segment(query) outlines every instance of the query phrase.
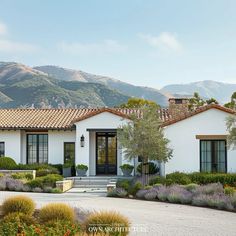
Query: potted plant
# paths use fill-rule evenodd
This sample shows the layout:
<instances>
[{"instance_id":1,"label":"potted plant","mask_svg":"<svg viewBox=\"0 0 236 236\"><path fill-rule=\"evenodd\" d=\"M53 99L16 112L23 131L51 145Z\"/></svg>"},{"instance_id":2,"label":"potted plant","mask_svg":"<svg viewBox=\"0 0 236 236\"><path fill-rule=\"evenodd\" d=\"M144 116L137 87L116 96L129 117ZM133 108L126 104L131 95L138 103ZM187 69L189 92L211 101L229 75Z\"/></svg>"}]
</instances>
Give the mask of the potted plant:
<instances>
[{"instance_id":1,"label":"potted plant","mask_svg":"<svg viewBox=\"0 0 236 236\"><path fill-rule=\"evenodd\" d=\"M78 176L86 176L86 173L88 169L88 166L87 166L83 164L78 164L76 167L76 169Z\"/></svg>"},{"instance_id":2,"label":"potted plant","mask_svg":"<svg viewBox=\"0 0 236 236\"><path fill-rule=\"evenodd\" d=\"M120 166L120 170L121 169L124 176L130 176L134 168L134 166L129 164L124 164Z\"/></svg>"},{"instance_id":3,"label":"potted plant","mask_svg":"<svg viewBox=\"0 0 236 236\"><path fill-rule=\"evenodd\" d=\"M62 170L64 178L65 177L70 177L71 175L71 170L72 164L70 163L64 163L63 166Z\"/></svg>"}]
</instances>

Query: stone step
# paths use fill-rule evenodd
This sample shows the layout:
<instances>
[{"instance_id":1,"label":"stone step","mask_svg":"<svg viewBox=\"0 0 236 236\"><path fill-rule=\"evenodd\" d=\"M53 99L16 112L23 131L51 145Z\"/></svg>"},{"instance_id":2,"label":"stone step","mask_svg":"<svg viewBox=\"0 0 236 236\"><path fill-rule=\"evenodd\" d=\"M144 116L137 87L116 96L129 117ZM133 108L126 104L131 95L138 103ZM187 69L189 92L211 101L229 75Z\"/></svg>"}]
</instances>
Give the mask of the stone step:
<instances>
[{"instance_id":1,"label":"stone step","mask_svg":"<svg viewBox=\"0 0 236 236\"><path fill-rule=\"evenodd\" d=\"M69 190L68 193L101 193L106 195L107 191L107 189L105 188L73 188Z\"/></svg>"},{"instance_id":2,"label":"stone step","mask_svg":"<svg viewBox=\"0 0 236 236\"><path fill-rule=\"evenodd\" d=\"M101 188L106 189L107 187L107 185L91 185L93 184L89 185L79 185L75 184L74 183L73 188Z\"/></svg>"}]
</instances>

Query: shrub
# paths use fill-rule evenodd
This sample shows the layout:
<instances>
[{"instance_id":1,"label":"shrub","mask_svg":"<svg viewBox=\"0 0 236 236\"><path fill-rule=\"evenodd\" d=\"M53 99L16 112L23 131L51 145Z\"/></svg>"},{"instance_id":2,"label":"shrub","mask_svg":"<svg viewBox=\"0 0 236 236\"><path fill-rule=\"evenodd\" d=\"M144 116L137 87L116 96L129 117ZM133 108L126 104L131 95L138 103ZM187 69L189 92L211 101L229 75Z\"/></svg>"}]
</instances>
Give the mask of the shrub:
<instances>
[{"instance_id":1,"label":"shrub","mask_svg":"<svg viewBox=\"0 0 236 236\"><path fill-rule=\"evenodd\" d=\"M85 170L87 171L88 170L88 166L87 166L83 164L78 164L77 166L76 164L76 169Z\"/></svg>"},{"instance_id":2,"label":"shrub","mask_svg":"<svg viewBox=\"0 0 236 236\"><path fill-rule=\"evenodd\" d=\"M8 170L15 169L17 166L16 162L11 158L9 157L0 157L0 169L3 170Z\"/></svg>"},{"instance_id":3,"label":"shrub","mask_svg":"<svg viewBox=\"0 0 236 236\"><path fill-rule=\"evenodd\" d=\"M39 187L36 187L31 190L34 192L40 193L43 192L43 189Z\"/></svg>"},{"instance_id":4,"label":"shrub","mask_svg":"<svg viewBox=\"0 0 236 236\"><path fill-rule=\"evenodd\" d=\"M33 200L31 198L24 196L13 196L15 197L11 197L5 200L2 205L2 209L3 215L16 212L18 213L22 213L31 216L33 213L35 208L35 204Z\"/></svg>"},{"instance_id":5,"label":"shrub","mask_svg":"<svg viewBox=\"0 0 236 236\"><path fill-rule=\"evenodd\" d=\"M0 178L0 191L2 191L6 190L6 177L2 177L4 178Z\"/></svg>"},{"instance_id":6,"label":"shrub","mask_svg":"<svg viewBox=\"0 0 236 236\"><path fill-rule=\"evenodd\" d=\"M6 181L6 188L11 191L22 191L24 186L23 182L17 179L7 178Z\"/></svg>"},{"instance_id":7,"label":"shrub","mask_svg":"<svg viewBox=\"0 0 236 236\"><path fill-rule=\"evenodd\" d=\"M226 195L222 193L216 193L210 196L208 196L208 198L207 203L209 207L213 207L215 208L229 210L233 210L233 206L230 200L229 196Z\"/></svg>"},{"instance_id":8,"label":"shrub","mask_svg":"<svg viewBox=\"0 0 236 236\"><path fill-rule=\"evenodd\" d=\"M30 192L32 190L31 187L26 184L25 184L22 189L23 192Z\"/></svg>"},{"instance_id":9,"label":"shrub","mask_svg":"<svg viewBox=\"0 0 236 236\"><path fill-rule=\"evenodd\" d=\"M57 220L65 221L74 222L75 218L75 213L73 209L69 206L65 204L61 203L50 203L43 207L42 207L39 213L39 218L42 223L46 223L52 221L59 221Z\"/></svg>"},{"instance_id":10,"label":"shrub","mask_svg":"<svg viewBox=\"0 0 236 236\"><path fill-rule=\"evenodd\" d=\"M185 189L192 192L196 190L196 189L199 185L194 183L190 183L190 184L184 186Z\"/></svg>"},{"instance_id":11,"label":"shrub","mask_svg":"<svg viewBox=\"0 0 236 236\"><path fill-rule=\"evenodd\" d=\"M161 186L158 188L157 195L158 199L161 201L166 201L169 193L169 188L165 186Z\"/></svg>"},{"instance_id":12,"label":"shrub","mask_svg":"<svg viewBox=\"0 0 236 236\"><path fill-rule=\"evenodd\" d=\"M127 192L130 187L131 185L131 180L127 179L119 179L116 184L116 185L118 188L122 188L126 190Z\"/></svg>"},{"instance_id":13,"label":"shrub","mask_svg":"<svg viewBox=\"0 0 236 236\"><path fill-rule=\"evenodd\" d=\"M151 189L150 188L144 196L145 199L148 200L153 200L157 199L157 190L154 188Z\"/></svg>"},{"instance_id":14,"label":"shrub","mask_svg":"<svg viewBox=\"0 0 236 236\"><path fill-rule=\"evenodd\" d=\"M31 225L35 223L35 221L33 217L29 215L23 214L24 213L12 212L14 213L10 213L5 216L4 217L2 223L7 223L11 222L12 223L16 222L20 224L25 223L27 225Z\"/></svg>"},{"instance_id":15,"label":"shrub","mask_svg":"<svg viewBox=\"0 0 236 236\"><path fill-rule=\"evenodd\" d=\"M51 191L51 193L62 193L62 190L59 188L52 188Z\"/></svg>"},{"instance_id":16,"label":"shrub","mask_svg":"<svg viewBox=\"0 0 236 236\"><path fill-rule=\"evenodd\" d=\"M152 162L148 162L149 168L149 173L150 175L154 175L154 174L158 173L159 169L159 168L156 164ZM142 172L142 163L140 163L137 167L137 172L141 174Z\"/></svg>"},{"instance_id":17,"label":"shrub","mask_svg":"<svg viewBox=\"0 0 236 236\"><path fill-rule=\"evenodd\" d=\"M219 193L223 193L224 191L222 184L218 183L213 183L211 184L203 185L199 186L194 190L194 194L210 194Z\"/></svg>"},{"instance_id":18,"label":"shrub","mask_svg":"<svg viewBox=\"0 0 236 236\"><path fill-rule=\"evenodd\" d=\"M169 202L176 203L188 204L191 203L192 199L192 194L187 190L182 187L181 187L177 185L169 187L169 191L167 195L167 198Z\"/></svg>"},{"instance_id":19,"label":"shrub","mask_svg":"<svg viewBox=\"0 0 236 236\"><path fill-rule=\"evenodd\" d=\"M205 194L198 194L200 195L193 196L192 203L192 205L199 206L206 206L208 205L208 201L209 195Z\"/></svg>"},{"instance_id":20,"label":"shrub","mask_svg":"<svg viewBox=\"0 0 236 236\"><path fill-rule=\"evenodd\" d=\"M236 174L232 174L228 173L227 174L223 173L214 173L216 174L210 173L201 173L195 172L197 173L193 173L189 174L190 179L191 177L192 182L199 184L205 184L214 183L218 183L218 182L224 185L227 185L234 186L236 182Z\"/></svg>"},{"instance_id":21,"label":"shrub","mask_svg":"<svg viewBox=\"0 0 236 236\"><path fill-rule=\"evenodd\" d=\"M120 166L120 169L123 170L133 170L134 168L134 166L129 164L124 164Z\"/></svg>"},{"instance_id":22,"label":"shrub","mask_svg":"<svg viewBox=\"0 0 236 236\"><path fill-rule=\"evenodd\" d=\"M56 181L60 181L63 180L63 177L59 175L55 174L50 174L45 176L39 177L35 178L37 179L32 180L27 183L31 188L35 188L38 187L42 188L46 186L52 187L56 187Z\"/></svg>"},{"instance_id":23,"label":"shrub","mask_svg":"<svg viewBox=\"0 0 236 236\"><path fill-rule=\"evenodd\" d=\"M136 194L136 197L140 199L144 199L145 194L149 191L148 190L143 189L139 190Z\"/></svg>"},{"instance_id":24,"label":"shrub","mask_svg":"<svg viewBox=\"0 0 236 236\"><path fill-rule=\"evenodd\" d=\"M47 193L51 193L53 188L51 187L46 186L46 187L43 188L43 191Z\"/></svg>"},{"instance_id":25,"label":"shrub","mask_svg":"<svg viewBox=\"0 0 236 236\"><path fill-rule=\"evenodd\" d=\"M173 183L183 185L190 184L191 182L191 180L189 176L187 176L189 175L184 173L178 172L173 172L175 173L167 174L166 177L167 181L169 178Z\"/></svg>"},{"instance_id":26,"label":"shrub","mask_svg":"<svg viewBox=\"0 0 236 236\"><path fill-rule=\"evenodd\" d=\"M142 189L142 183L138 181L139 182L136 182L133 186L132 184L128 190L128 193L132 195L136 195L137 191L140 191L138 190Z\"/></svg>"},{"instance_id":27,"label":"shrub","mask_svg":"<svg viewBox=\"0 0 236 236\"><path fill-rule=\"evenodd\" d=\"M236 192L234 187L233 187L228 186L224 188L224 193L227 195L232 195Z\"/></svg>"},{"instance_id":28,"label":"shrub","mask_svg":"<svg viewBox=\"0 0 236 236\"><path fill-rule=\"evenodd\" d=\"M59 173L58 169L54 168L55 167L51 167L46 169L45 168L41 169L38 169L36 172L36 177L47 176L45 175L52 174L59 174Z\"/></svg>"},{"instance_id":29,"label":"shrub","mask_svg":"<svg viewBox=\"0 0 236 236\"><path fill-rule=\"evenodd\" d=\"M0 178L4 177L4 174L0 173Z\"/></svg>"},{"instance_id":30,"label":"shrub","mask_svg":"<svg viewBox=\"0 0 236 236\"><path fill-rule=\"evenodd\" d=\"M236 193L234 193L232 196L230 196L231 203L235 209L236 207Z\"/></svg>"},{"instance_id":31,"label":"shrub","mask_svg":"<svg viewBox=\"0 0 236 236\"><path fill-rule=\"evenodd\" d=\"M122 198L126 197L128 193L127 192L125 189L121 188L118 188L114 189L108 192L107 195L109 197L118 197Z\"/></svg>"},{"instance_id":32,"label":"shrub","mask_svg":"<svg viewBox=\"0 0 236 236\"><path fill-rule=\"evenodd\" d=\"M13 173L12 175L11 173L11 177L14 179L23 179L32 180L33 178L33 174L29 173Z\"/></svg>"},{"instance_id":33,"label":"shrub","mask_svg":"<svg viewBox=\"0 0 236 236\"><path fill-rule=\"evenodd\" d=\"M84 224L85 228L88 233L89 234L99 232L101 232L106 235L117 236L117 235L121 236L125 236L129 234L129 230L130 222L127 218L119 213L112 211L99 211L101 212L97 212L90 214ZM108 230L112 228L112 230ZM95 231L90 231L93 230Z\"/></svg>"}]
</instances>

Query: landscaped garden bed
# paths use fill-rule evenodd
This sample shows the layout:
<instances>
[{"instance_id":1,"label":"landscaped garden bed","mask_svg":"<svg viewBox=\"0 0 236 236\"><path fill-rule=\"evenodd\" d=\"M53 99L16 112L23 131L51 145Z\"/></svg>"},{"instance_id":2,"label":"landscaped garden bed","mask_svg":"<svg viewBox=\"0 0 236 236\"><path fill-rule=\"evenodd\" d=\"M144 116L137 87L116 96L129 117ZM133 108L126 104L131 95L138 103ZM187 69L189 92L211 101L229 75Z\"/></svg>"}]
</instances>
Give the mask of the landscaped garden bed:
<instances>
[{"instance_id":1,"label":"landscaped garden bed","mask_svg":"<svg viewBox=\"0 0 236 236\"><path fill-rule=\"evenodd\" d=\"M107 193L109 197L134 198L138 199L156 201L168 202L172 203L187 204L195 206L207 207L236 212L236 174L221 174L199 173L194 173L188 174L176 172L168 175L164 178L158 176L150 178L150 185L146 186L142 186L140 179L132 180L121 180L117 182L117 188Z\"/></svg>"},{"instance_id":2,"label":"landscaped garden bed","mask_svg":"<svg viewBox=\"0 0 236 236\"><path fill-rule=\"evenodd\" d=\"M33 200L25 196L17 196L6 199L0 207L0 236L62 236L89 235L126 236L129 232L130 222L126 217L116 212L110 211L89 212L78 208L73 208L66 204L60 203L50 203L44 206L40 209L35 209L35 204Z\"/></svg>"},{"instance_id":3,"label":"landscaped garden bed","mask_svg":"<svg viewBox=\"0 0 236 236\"><path fill-rule=\"evenodd\" d=\"M60 174L60 170L57 168L47 164L16 164L14 160L8 157L0 157L0 170L9 170L2 173L0 173L0 191L4 191L35 192L60 193L63 191L56 187L56 182L64 180ZM33 173L30 173L29 170L36 170L36 176L34 179ZM17 170L21 170L18 173Z\"/></svg>"}]
</instances>

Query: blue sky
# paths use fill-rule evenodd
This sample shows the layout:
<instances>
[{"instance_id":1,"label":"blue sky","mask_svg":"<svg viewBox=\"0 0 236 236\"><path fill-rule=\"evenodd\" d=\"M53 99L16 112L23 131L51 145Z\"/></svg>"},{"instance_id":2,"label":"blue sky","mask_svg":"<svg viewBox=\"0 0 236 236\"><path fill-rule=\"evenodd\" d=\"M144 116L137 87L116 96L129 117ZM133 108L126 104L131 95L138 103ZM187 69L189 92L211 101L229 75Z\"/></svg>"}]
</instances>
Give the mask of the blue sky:
<instances>
[{"instance_id":1,"label":"blue sky","mask_svg":"<svg viewBox=\"0 0 236 236\"><path fill-rule=\"evenodd\" d=\"M168 84L177 83L184 83L202 80L213 80L236 83L236 1L232 0L132 0L24 0L0 0L0 61L17 61L32 66L48 64L83 70L92 73L110 76L130 83L158 88Z\"/></svg>"}]
</instances>

